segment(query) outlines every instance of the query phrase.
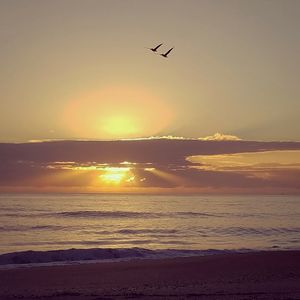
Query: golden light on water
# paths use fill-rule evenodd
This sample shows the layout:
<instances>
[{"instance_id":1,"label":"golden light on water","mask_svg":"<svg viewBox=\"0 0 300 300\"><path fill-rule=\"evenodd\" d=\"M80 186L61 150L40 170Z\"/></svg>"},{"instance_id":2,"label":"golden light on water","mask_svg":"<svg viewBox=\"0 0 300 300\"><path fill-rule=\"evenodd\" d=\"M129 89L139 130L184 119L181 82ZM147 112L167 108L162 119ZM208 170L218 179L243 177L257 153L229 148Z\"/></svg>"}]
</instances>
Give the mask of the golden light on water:
<instances>
[{"instance_id":1,"label":"golden light on water","mask_svg":"<svg viewBox=\"0 0 300 300\"><path fill-rule=\"evenodd\" d=\"M79 138L108 139L131 138L145 137L159 134L171 124L175 115L174 108L162 98L143 88L120 86L101 89L95 92L90 92L73 98L68 101L62 116L62 124L67 127L74 137Z\"/></svg>"}]
</instances>

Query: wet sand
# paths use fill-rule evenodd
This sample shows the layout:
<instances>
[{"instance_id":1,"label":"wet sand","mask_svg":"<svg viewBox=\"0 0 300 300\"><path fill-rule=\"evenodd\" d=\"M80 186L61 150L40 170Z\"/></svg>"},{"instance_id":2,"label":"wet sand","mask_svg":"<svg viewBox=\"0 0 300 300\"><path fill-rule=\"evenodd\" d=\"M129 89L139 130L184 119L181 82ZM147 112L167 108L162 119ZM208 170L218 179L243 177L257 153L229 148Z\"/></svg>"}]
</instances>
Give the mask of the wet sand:
<instances>
[{"instance_id":1,"label":"wet sand","mask_svg":"<svg viewBox=\"0 0 300 300\"><path fill-rule=\"evenodd\" d=\"M236 254L228 254L194 257L154 260L138 260L125 262L95 263L79 265L36 267L5 270L0 270L0 299L70 299L74 300L91 299L97 300L104 299L300 299L300 251L272 251L270 252L263 252Z\"/></svg>"}]
</instances>

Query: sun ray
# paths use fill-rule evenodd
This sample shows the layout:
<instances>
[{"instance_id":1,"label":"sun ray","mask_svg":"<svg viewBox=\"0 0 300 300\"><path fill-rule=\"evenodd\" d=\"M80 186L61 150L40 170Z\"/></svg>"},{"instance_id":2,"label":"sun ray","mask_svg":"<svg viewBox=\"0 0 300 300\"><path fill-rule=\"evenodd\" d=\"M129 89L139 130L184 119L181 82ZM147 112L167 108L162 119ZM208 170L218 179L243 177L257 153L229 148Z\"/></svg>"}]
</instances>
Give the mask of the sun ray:
<instances>
[{"instance_id":1,"label":"sun ray","mask_svg":"<svg viewBox=\"0 0 300 300\"><path fill-rule=\"evenodd\" d=\"M146 168L143 170L150 172L155 175L171 183L176 183L176 185L181 185L183 182L182 178L178 176L162 170L155 168Z\"/></svg>"}]
</instances>

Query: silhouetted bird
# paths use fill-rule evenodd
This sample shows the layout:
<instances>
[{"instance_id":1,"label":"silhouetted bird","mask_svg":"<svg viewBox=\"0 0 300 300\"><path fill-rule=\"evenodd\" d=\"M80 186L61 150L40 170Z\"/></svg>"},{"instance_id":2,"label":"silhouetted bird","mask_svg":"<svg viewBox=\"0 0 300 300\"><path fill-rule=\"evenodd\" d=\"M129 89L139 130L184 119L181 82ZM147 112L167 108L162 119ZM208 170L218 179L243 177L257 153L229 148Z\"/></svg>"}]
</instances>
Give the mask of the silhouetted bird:
<instances>
[{"instance_id":1,"label":"silhouetted bird","mask_svg":"<svg viewBox=\"0 0 300 300\"><path fill-rule=\"evenodd\" d=\"M154 48L147 48L154 52L157 52L158 48L162 46L163 44L162 43L158 45Z\"/></svg>"},{"instance_id":2,"label":"silhouetted bird","mask_svg":"<svg viewBox=\"0 0 300 300\"><path fill-rule=\"evenodd\" d=\"M159 54L162 56L166 58L167 58L169 53L174 49L172 48L170 49L165 53L163 54Z\"/></svg>"}]
</instances>

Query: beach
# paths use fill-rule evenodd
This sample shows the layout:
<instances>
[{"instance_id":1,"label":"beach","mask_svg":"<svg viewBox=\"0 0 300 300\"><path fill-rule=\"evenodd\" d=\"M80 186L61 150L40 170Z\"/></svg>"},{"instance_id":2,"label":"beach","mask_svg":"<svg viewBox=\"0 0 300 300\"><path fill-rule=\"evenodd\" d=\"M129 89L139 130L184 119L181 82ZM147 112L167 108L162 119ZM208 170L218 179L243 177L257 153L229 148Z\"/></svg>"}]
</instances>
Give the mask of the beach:
<instances>
[{"instance_id":1,"label":"beach","mask_svg":"<svg viewBox=\"0 0 300 300\"><path fill-rule=\"evenodd\" d=\"M74 299L78 300L87 299L206 299L300 299L300 251L263 251L259 252L219 254L204 256L150 260L146 259L118 262L98 263L18 268L14 269L0 270L0 299Z\"/></svg>"}]
</instances>

